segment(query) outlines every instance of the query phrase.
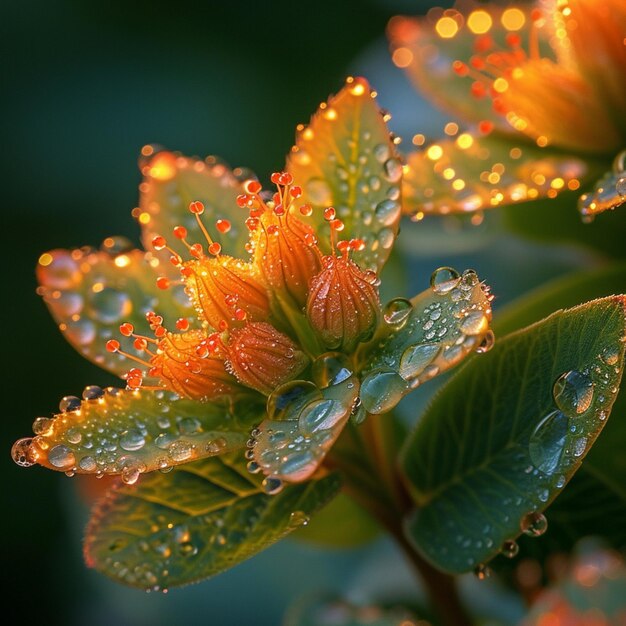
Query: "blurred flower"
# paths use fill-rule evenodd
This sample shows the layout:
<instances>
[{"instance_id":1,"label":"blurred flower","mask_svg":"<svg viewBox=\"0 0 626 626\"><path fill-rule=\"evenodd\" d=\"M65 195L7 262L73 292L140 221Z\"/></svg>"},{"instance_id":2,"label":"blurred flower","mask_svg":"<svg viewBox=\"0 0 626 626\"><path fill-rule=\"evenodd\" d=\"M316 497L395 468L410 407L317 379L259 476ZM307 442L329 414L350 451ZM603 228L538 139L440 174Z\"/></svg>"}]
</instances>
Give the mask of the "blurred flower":
<instances>
[{"instance_id":1,"label":"blurred flower","mask_svg":"<svg viewBox=\"0 0 626 626\"><path fill-rule=\"evenodd\" d=\"M535 5L503 8L497 5L459 5L459 9L434 10L424 19L394 17L388 26L395 64L406 69L416 86L443 108L471 125L474 131L459 134L459 125L450 122L445 129L447 138L410 155L405 180L405 208L413 213L471 211L545 196L554 197L563 190L575 191L626 146L626 88L626 5L620 0L599 3L592 0L545 0ZM614 168L593 192L581 197L579 208L586 218L619 205L626 200L626 177L623 152L614 162ZM414 144L422 147L426 138L416 134Z\"/></svg>"}]
</instances>

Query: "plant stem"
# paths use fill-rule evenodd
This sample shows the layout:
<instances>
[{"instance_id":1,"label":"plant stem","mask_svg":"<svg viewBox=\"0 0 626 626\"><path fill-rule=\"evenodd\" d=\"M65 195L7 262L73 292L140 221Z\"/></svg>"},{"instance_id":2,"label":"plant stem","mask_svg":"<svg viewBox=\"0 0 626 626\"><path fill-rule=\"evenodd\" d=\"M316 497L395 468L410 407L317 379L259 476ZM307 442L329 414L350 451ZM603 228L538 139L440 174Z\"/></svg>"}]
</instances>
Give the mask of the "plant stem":
<instances>
[{"instance_id":1,"label":"plant stem","mask_svg":"<svg viewBox=\"0 0 626 626\"><path fill-rule=\"evenodd\" d=\"M443 626L472 626L472 622L461 602L454 577L437 570L418 553L405 536L402 524L412 505L410 497L406 492L397 470L396 464L398 449L392 442L391 429L381 420L394 420L393 415L370 415L360 429L360 440L365 459L361 458L359 463L341 453L341 446L337 446L337 452L330 461L343 473L345 491L377 520L390 534L424 584L433 610L439 618ZM356 433L352 432L353 440Z\"/></svg>"}]
</instances>

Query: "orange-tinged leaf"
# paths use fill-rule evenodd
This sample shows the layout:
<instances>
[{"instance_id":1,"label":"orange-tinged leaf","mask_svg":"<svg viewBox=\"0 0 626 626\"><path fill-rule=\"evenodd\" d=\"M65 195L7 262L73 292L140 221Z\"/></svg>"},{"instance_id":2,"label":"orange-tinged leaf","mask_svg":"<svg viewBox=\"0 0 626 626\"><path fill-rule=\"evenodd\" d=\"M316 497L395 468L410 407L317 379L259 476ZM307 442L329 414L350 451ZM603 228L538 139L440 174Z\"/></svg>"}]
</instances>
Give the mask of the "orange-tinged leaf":
<instances>
[{"instance_id":1,"label":"orange-tinged leaf","mask_svg":"<svg viewBox=\"0 0 626 626\"><path fill-rule=\"evenodd\" d=\"M361 238L366 245L362 251L354 253L354 259L363 269L379 270L388 257L398 231L402 170L382 112L376 103L369 85L364 78L349 78L343 89L320 106L308 126L299 125L295 144L288 158L287 169L302 188L303 194L299 201L312 206L314 210L310 219L315 225L322 247L329 249L330 230L324 219L323 209L332 205L336 210L336 216L346 227L337 234L340 239Z\"/></svg>"},{"instance_id":2,"label":"orange-tinged leaf","mask_svg":"<svg viewBox=\"0 0 626 626\"><path fill-rule=\"evenodd\" d=\"M403 187L403 211L412 215L427 214L467 213L545 197L554 198L563 190L576 190L597 166L595 163L523 142L514 142L509 138L495 136L481 137L468 133L461 133L458 137L433 143L421 150L410 153L407 157Z\"/></svg>"},{"instance_id":3,"label":"orange-tinged leaf","mask_svg":"<svg viewBox=\"0 0 626 626\"><path fill-rule=\"evenodd\" d=\"M165 238L169 246L185 259L191 258L185 245L173 235L173 230L177 225L187 228L189 242L206 244L206 240L194 214L189 211L190 202L200 202L205 206L201 218L212 239L220 245L225 253L236 256L244 255L248 232L244 223L249 214L237 205L235 198L245 190L235 174L250 178L252 174L239 170L232 171L213 156L204 160L182 156L178 153L163 151L151 154L141 168L144 178L140 186L140 206L133 213L140 223L142 230L142 240L146 249L151 251L153 238L158 235ZM217 220L227 220L232 227L226 233L216 227ZM155 254L169 263L170 251L164 250Z\"/></svg>"},{"instance_id":4,"label":"orange-tinged leaf","mask_svg":"<svg viewBox=\"0 0 626 626\"><path fill-rule=\"evenodd\" d=\"M152 255L135 250L113 254L105 251L77 250L70 251L58 249L41 255L37 268L37 275L40 286L38 290L67 340L85 357L118 376L124 375L135 364L121 354L108 352L105 346L109 338L124 339L119 332L119 325L130 321L136 333L152 337L153 333L145 316L148 311L157 311L172 328L177 318L186 317L192 322L195 318L190 303L181 286L174 286L164 292L155 285L160 265ZM124 350L132 355L145 358L142 352L135 349L133 341L122 342Z\"/></svg>"},{"instance_id":5,"label":"orange-tinged leaf","mask_svg":"<svg viewBox=\"0 0 626 626\"><path fill-rule=\"evenodd\" d=\"M129 391L112 388L101 390L96 387L89 387L88 401L67 396L62 402L66 410L52 418L38 418L33 425L35 436L32 440L20 440L19 448L24 456L23 465L36 463L53 470L84 474L121 474L124 481L130 483L135 482L141 474L159 469L163 470L193 460L224 453L244 446L250 429L263 413L263 406L248 400L245 407L235 408L215 403L208 404L181 398L171 392L148 390Z\"/></svg>"},{"instance_id":6,"label":"orange-tinged leaf","mask_svg":"<svg viewBox=\"0 0 626 626\"><path fill-rule=\"evenodd\" d=\"M597 214L617 208L626 202L626 149L618 154L614 161L612 170L605 173L595 184L593 190L582 195L579 200L578 207L584 221L589 222L593 220Z\"/></svg>"}]
</instances>

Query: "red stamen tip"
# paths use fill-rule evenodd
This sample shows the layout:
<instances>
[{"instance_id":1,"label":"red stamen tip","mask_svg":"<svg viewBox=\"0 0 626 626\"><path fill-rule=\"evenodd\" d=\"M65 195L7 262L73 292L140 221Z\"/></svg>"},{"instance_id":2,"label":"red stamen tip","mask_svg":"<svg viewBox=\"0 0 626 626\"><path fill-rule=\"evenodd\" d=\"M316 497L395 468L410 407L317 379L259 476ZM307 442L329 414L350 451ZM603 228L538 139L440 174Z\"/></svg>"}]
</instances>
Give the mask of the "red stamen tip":
<instances>
[{"instance_id":1,"label":"red stamen tip","mask_svg":"<svg viewBox=\"0 0 626 626\"><path fill-rule=\"evenodd\" d=\"M157 278L156 284L159 289L165 290L169 288L170 286L170 282L168 278L163 276Z\"/></svg>"},{"instance_id":2,"label":"red stamen tip","mask_svg":"<svg viewBox=\"0 0 626 626\"><path fill-rule=\"evenodd\" d=\"M211 255L217 256L220 254L221 250L221 246L218 242L213 242L208 246L208 250Z\"/></svg>"},{"instance_id":3,"label":"red stamen tip","mask_svg":"<svg viewBox=\"0 0 626 626\"><path fill-rule=\"evenodd\" d=\"M324 211L324 219L328 221L330 221L334 220L336 216L336 212L333 206L330 207L327 207Z\"/></svg>"},{"instance_id":4,"label":"red stamen tip","mask_svg":"<svg viewBox=\"0 0 626 626\"><path fill-rule=\"evenodd\" d=\"M122 324L121 324L119 328L121 334L127 337L131 336L134 332L134 328L132 324L131 324L127 322Z\"/></svg>"},{"instance_id":5,"label":"red stamen tip","mask_svg":"<svg viewBox=\"0 0 626 626\"><path fill-rule=\"evenodd\" d=\"M198 201L194 201L190 203L189 208L190 212L195 213L193 214L199 215L203 213L205 209L204 205L202 202Z\"/></svg>"},{"instance_id":6,"label":"red stamen tip","mask_svg":"<svg viewBox=\"0 0 626 626\"><path fill-rule=\"evenodd\" d=\"M120 348L120 344L119 341L115 340L108 340L106 344L106 350L113 353L118 352Z\"/></svg>"},{"instance_id":7,"label":"red stamen tip","mask_svg":"<svg viewBox=\"0 0 626 626\"><path fill-rule=\"evenodd\" d=\"M186 228L183 226L177 226L173 228L173 233L176 238L181 239L181 240L186 238L188 233Z\"/></svg>"},{"instance_id":8,"label":"red stamen tip","mask_svg":"<svg viewBox=\"0 0 626 626\"><path fill-rule=\"evenodd\" d=\"M313 210L311 206L307 204L301 206L299 210L302 215L307 217L312 215Z\"/></svg>"},{"instance_id":9,"label":"red stamen tip","mask_svg":"<svg viewBox=\"0 0 626 626\"><path fill-rule=\"evenodd\" d=\"M156 235L152 240L152 246L158 251L163 249L166 247L167 243L165 238L159 235Z\"/></svg>"},{"instance_id":10,"label":"red stamen tip","mask_svg":"<svg viewBox=\"0 0 626 626\"><path fill-rule=\"evenodd\" d=\"M216 227L219 232L223 234L228 233L231 229L231 225L230 221L222 219L220 219L216 221Z\"/></svg>"},{"instance_id":11,"label":"red stamen tip","mask_svg":"<svg viewBox=\"0 0 626 626\"><path fill-rule=\"evenodd\" d=\"M176 321L176 325L175 323L177 329L184 332L184 331L188 330L190 325L188 320L184 318L180 318Z\"/></svg>"},{"instance_id":12,"label":"red stamen tip","mask_svg":"<svg viewBox=\"0 0 626 626\"><path fill-rule=\"evenodd\" d=\"M198 243L194 243L190 248L190 254L196 258L199 258L203 256L203 252L202 245Z\"/></svg>"},{"instance_id":13,"label":"red stamen tip","mask_svg":"<svg viewBox=\"0 0 626 626\"><path fill-rule=\"evenodd\" d=\"M248 193L253 194L257 194L262 188L262 186L258 181L254 180L248 180L244 185L244 187L247 192Z\"/></svg>"}]
</instances>

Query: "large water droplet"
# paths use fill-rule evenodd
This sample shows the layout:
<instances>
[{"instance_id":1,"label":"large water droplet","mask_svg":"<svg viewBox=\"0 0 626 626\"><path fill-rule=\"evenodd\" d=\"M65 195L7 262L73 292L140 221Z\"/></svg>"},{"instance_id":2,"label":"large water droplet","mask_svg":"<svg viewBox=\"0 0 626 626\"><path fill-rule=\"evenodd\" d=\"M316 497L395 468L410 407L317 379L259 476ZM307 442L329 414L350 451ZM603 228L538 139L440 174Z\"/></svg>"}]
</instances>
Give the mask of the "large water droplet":
<instances>
[{"instance_id":1,"label":"large water droplet","mask_svg":"<svg viewBox=\"0 0 626 626\"><path fill-rule=\"evenodd\" d=\"M433 291L438 294L443 294L447 293L456 287L460 280L460 276L458 272L452 268L448 267L441 267L433 272L430 279L430 284Z\"/></svg>"},{"instance_id":2,"label":"large water droplet","mask_svg":"<svg viewBox=\"0 0 626 626\"><path fill-rule=\"evenodd\" d=\"M400 374L404 379L409 380L416 377L430 364L440 351L441 345L436 343L423 343L407 347L401 356L399 370Z\"/></svg>"},{"instance_id":3,"label":"large water droplet","mask_svg":"<svg viewBox=\"0 0 626 626\"><path fill-rule=\"evenodd\" d=\"M316 384L321 388L325 388L332 385L336 385L346 380L353 374L348 360L342 353L336 352L328 352L316 358L312 365L312 377Z\"/></svg>"},{"instance_id":4,"label":"large water droplet","mask_svg":"<svg viewBox=\"0 0 626 626\"><path fill-rule=\"evenodd\" d=\"M495 335L492 330L488 330L485 334L480 344L476 349L476 353L482 354L487 352L491 350L495 344Z\"/></svg>"},{"instance_id":5,"label":"large water droplet","mask_svg":"<svg viewBox=\"0 0 626 626\"><path fill-rule=\"evenodd\" d=\"M69 252L63 251L54 251L52 262L46 266L40 265L38 269L40 273L41 283L47 287L60 290L69 289L78 285L82 279L78 264L71 256Z\"/></svg>"},{"instance_id":6,"label":"large water droplet","mask_svg":"<svg viewBox=\"0 0 626 626\"><path fill-rule=\"evenodd\" d=\"M191 443L184 441L175 441L170 444L168 449L168 453L171 458L175 461L180 462L187 460L191 458L193 454L193 446Z\"/></svg>"},{"instance_id":7,"label":"large water droplet","mask_svg":"<svg viewBox=\"0 0 626 626\"><path fill-rule=\"evenodd\" d=\"M468 335L477 335L486 331L489 325L489 321L486 315L481 311L472 311L463 318L460 324L460 328L462 332Z\"/></svg>"},{"instance_id":8,"label":"large water droplet","mask_svg":"<svg viewBox=\"0 0 626 626\"><path fill-rule=\"evenodd\" d=\"M542 472L549 475L554 473L559 467L566 443L569 418L562 412L557 410L550 413L541 420L530 437L529 444L529 455L534 466Z\"/></svg>"},{"instance_id":9,"label":"large water droplet","mask_svg":"<svg viewBox=\"0 0 626 626\"><path fill-rule=\"evenodd\" d=\"M121 479L125 484L130 485L135 484L138 480L141 474L140 468L136 464L132 464L123 468L121 472Z\"/></svg>"},{"instance_id":10,"label":"large water droplet","mask_svg":"<svg viewBox=\"0 0 626 626\"><path fill-rule=\"evenodd\" d=\"M583 413L589 409L593 400L594 384L588 375L575 370L572 370L561 375L554 384L553 391L554 400L558 408L569 416L574 417Z\"/></svg>"},{"instance_id":11,"label":"large water droplet","mask_svg":"<svg viewBox=\"0 0 626 626\"><path fill-rule=\"evenodd\" d=\"M14 462L22 467L29 467L35 464L36 460L36 457L32 448L32 438L23 438L16 441L12 446L11 455Z\"/></svg>"},{"instance_id":12,"label":"large water droplet","mask_svg":"<svg viewBox=\"0 0 626 626\"><path fill-rule=\"evenodd\" d=\"M78 465L81 470L85 472L92 472L96 470L97 464L94 458L90 456L85 456L80 459Z\"/></svg>"},{"instance_id":13,"label":"large water droplet","mask_svg":"<svg viewBox=\"0 0 626 626\"><path fill-rule=\"evenodd\" d=\"M47 458L49 463L55 467L63 469L67 469L75 465L75 457L73 452L67 446L60 444L51 448L48 452Z\"/></svg>"},{"instance_id":14,"label":"large water droplet","mask_svg":"<svg viewBox=\"0 0 626 626\"><path fill-rule=\"evenodd\" d=\"M265 478L262 482L262 487L264 491L267 495L275 495L279 493L284 487L284 483L280 479L275 477L270 476Z\"/></svg>"},{"instance_id":15,"label":"large water droplet","mask_svg":"<svg viewBox=\"0 0 626 626\"><path fill-rule=\"evenodd\" d=\"M127 451L136 451L141 449L145 444L145 439L143 435L137 430L133 429L129 429L121 434L119 442L121 447L122 448Z\"/></svg>"},{"instance_id":16,"label":"large water droplet","mask_svg":"<svg viewBox=\"0 0 626 626\"><path fill-rule=\"evenodd\" d=\"M384 176L388 182L395 183L399 182L402 176L402 165L398 159L392 157L387 160L383 165Z\"/></svg>"},{"instance_id":17,"label":"large water droplet","mask_svg":"<svg viewBox=\"0 0 626 626\"><path fill-rule=\"evenodd\" d=\"M54 423L54 419L42 417L39 417L34 420L32 427L34 434L43 436L51 434L53 427Z\"/></svg>"},{"instance_id":18,"label":"large water droplet","mask_svg":"<svg viewBox=\"0 0 626 626\"><path fill-rule=\"evenodd\" d=\"M366 411L372 414L378 414L386 412L395 406L400 400L408 388L407 383L399 374L392 370L378 370L367 375L362 383L360 391L360 397Z\"/></svg>"},{"instance_id":19,"label":"large water droplet","mask_svg":"<svg viewBox=\"0 0 626 626\"><path fill-rule=\"evenodd\" d=\"M619 359L619 350L616 345L612 345L606 347L602 352L601 357L604 362L608 365L612 366L617 364Z\"/></svg>"},{"instance_id":20,"label":"large water droplet","mask_svg":"<svg viewBox=\"0 0 626 626\"><path fill-rule=\"evenodd\" d=\"M380 202L375 209L375 214L378 221L385 226L390 226L394 224L400 216L401 208L400 203L387 199Z\"/></svg>"},{"instance_id":21,"label":"large water droplet","mask_svg":"<svg viewBox=\"0 0 626 626\"><path fill-rule=\"evenodd\" d=\"M529 512L523 516L520 522L520 528L523 533L531 537L537 537L542 535L546 532L548 525L546 517L541 512Z\"/></svg>"},{"instance_id":22,"label":"large water droplet","mask_svg":"<svg viewBox=\"0 0 626 626\"><path fill-rule=\"evenodd\" d=\"M384 321L388 324L397 328L399 328L403 326L409 318L413 310L413 306L409 299L402 298L394 298L385 305L383 312Z\"/></svg>"},{"instance_id":23,"label":"large water droplet","mask_svg":"<svg viewBox=\"0 0 626 626\"><path fill-rule=\"evenodd\" d=\"M291 416L296 416L306 404L317 398L321 399L322 396L319 390L312 382L306 381L292 381L279 387L268 397L267 406L268 415L270 419L279 420L287 419Z\"/></svg>"},{"instance_id":24,"label":"large water droplet","mask_svg":"<svg viewBox=\"0 0 626 626\"><path fill-rule=\"evenodd\" d=\"M306 190L312 202L317 205L328 206L333 204L333 196L331 188L325 180L318 178L311 178L306 184Z\"/></svg>"},{"instance_id":25,"label":"large water droplet","mask_svg":"<svg viewBox=\"0 0 626 626\"><path fill-rule=\"evenodd\" d=\"M307 405L302 409L299 420L299 427L303 434L309 435L320 430L325 430L331 428L345 415L345 411L341 404L335 400L328 399L314 402Z\"/></svg>"},{"instance_id":26,"label":"large water droplet","mask_svg":"<svg viewBox=\"0 0 626 626\"><path fill-rule=\"evenodd\" d=\"M89 345L96 339L96 327L93 322L86 318L80 318L79 320L73 321L67 323L65 333L70 340L79 345Z\"/></svg>"},{"instance_id":27,"label":"large water droplet","mask_svg":"<svg viewBox=\"0 0 626 626\"><path fill-rule=\"evenodd\" d=\"M132 302L127 294L114 288L106 287L100 291L90 295L90 306L94 318L103 323L108 324L113 324L130 315L132 311Z\"/></svg>"},{"instance_id":28,"label":"large water droplet","mask_svg":"<svg viewBox=\"0 0 626 626\"><path fill-rule=\"evenodd\" d=\"M104 395L104 390L100 387L96 385L90 385L85 387L82 394L82 398L85 400L94 400L98 399Z\"/></svg>"}]
</instances>

